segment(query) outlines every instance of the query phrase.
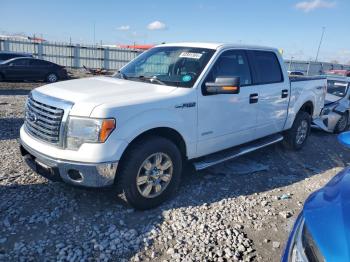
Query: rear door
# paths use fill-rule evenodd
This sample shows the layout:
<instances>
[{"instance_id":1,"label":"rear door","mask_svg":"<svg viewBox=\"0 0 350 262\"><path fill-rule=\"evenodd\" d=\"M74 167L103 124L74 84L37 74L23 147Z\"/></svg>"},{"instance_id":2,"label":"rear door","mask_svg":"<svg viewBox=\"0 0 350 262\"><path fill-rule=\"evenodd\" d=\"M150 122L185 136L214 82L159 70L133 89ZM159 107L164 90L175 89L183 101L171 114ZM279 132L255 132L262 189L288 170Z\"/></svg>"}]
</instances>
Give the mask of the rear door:
<instances>
[{"instance_id":1,"label":"rear door","mask_svg":"<svg viewBox=\"0 0 350 262\"><path fill-rule=\"evenodd\" d=\"M255 131L256 138L262 137L282 131L286 120L288 110L290 86L288 77L286 81L281 66L282 61L280 61L276 53L273 51L252 50L248 52L249 60L252 67L253 75L253 84L255 85L258 96L257 120L256 133Z\"/></svg>"},{"instance_id":2,"label":"rear door","mask_svg":"<svg viewBox=\"0 0 350 262\"><path fill-rule=\"evenodd\" d=\"M41 60L36 60L34 59L30 61L30 64L31 76L33 80L41 80L45 79L47 75L50 71L52 67L52 64L48 62Z\"/></svg>"}]
</instances>

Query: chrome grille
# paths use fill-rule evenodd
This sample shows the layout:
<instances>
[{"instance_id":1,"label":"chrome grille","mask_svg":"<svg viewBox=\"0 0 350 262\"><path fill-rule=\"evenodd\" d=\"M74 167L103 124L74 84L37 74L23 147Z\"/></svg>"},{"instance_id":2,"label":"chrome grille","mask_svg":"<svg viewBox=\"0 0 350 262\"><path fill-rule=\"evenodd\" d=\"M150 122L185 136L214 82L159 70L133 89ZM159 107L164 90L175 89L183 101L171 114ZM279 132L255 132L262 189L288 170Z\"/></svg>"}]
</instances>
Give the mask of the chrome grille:
<instances>
[{"instance_id":1,"label":"chrome grille","mask_svg":"<svg viewBox=\"0 0 350 262\"><path fill-rule=\"evenodd\" d=\"M64 110L60 108L55 107L39 102L33 99L30 95L27 100L26 106L25 119L25 127L28 133L37 138L44 141L54 144L59 144L60 140L60 132L62 119L64 114Z\"/></svg>"}]
</instances>

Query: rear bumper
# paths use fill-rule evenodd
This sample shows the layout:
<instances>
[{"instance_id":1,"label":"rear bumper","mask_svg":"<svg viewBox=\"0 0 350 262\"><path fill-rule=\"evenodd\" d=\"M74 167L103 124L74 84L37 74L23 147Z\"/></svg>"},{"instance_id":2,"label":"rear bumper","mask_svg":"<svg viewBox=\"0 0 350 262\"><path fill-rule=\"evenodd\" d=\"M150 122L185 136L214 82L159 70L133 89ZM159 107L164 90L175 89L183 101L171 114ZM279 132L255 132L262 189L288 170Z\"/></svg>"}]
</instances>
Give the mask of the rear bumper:
<instances>
[{"instance_id":1,"label":"rear bumper","mask_svg":"<svg viewBox=\"0 0 350 262\"><path fill-rule=\"evenodd\" d=\"M22 141L20 141L20 150L23 157L27 164L32 170L46 178L53 181L63 181L73 185L89 187L103 187L113 185L118 163L119 162L90 163L75 162L52 158L31 148Z\"/></svg>"}]
</instances>

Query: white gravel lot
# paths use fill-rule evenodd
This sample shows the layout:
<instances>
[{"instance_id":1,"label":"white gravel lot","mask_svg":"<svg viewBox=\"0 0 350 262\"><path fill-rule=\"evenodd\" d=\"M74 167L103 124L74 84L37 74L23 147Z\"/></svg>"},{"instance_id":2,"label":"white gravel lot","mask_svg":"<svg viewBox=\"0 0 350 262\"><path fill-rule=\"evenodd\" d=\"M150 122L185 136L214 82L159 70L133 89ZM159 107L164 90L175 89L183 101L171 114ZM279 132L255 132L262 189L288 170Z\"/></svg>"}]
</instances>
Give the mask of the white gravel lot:
<instances>
[{"instance_id":1,"label":"white gravel lot","mask_svg":"<svg viewBox=\"0 0 350 262\"><path fill-rule=\"evenodd\" d=\"M19 129L23 121L23 113L25 98L30 89L41 84L17 83L0 83L0 261L199 261L279 261L289 231L301 208L304 201L309 194L323 185L349 162L350 153L336 143L336 136L314 130L307 146L298 153L284 149L282 145L274 145L246 156L198 173L188 167L184 172L182 185L174 198L158 208L142 212L131 210L114 191L105 189L96 190L76 188L60 183L50 182L30 171L22 161L18 148L18 139Z\"/></svg>"}]
</instances>

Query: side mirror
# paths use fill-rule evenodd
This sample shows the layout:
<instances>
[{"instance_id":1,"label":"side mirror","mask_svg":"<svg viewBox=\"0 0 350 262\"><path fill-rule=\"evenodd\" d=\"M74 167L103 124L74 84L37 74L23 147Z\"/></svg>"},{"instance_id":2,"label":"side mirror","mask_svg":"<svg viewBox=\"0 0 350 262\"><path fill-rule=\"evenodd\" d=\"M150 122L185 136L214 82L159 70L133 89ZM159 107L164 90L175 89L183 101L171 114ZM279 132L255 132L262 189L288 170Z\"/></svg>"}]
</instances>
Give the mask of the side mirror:
<instances>
[{"instance_id":1,"label":"side mirror","mask_svg":"<svg viewBox=\"0 0 350 262\"><path fill-rule=\"evenodd\" d=\"M207 94L238 94L240 91L240 78L238 77L217 77L214 82L206 82L205 85L205 90Z\"/></svg>"}]
</instances>

